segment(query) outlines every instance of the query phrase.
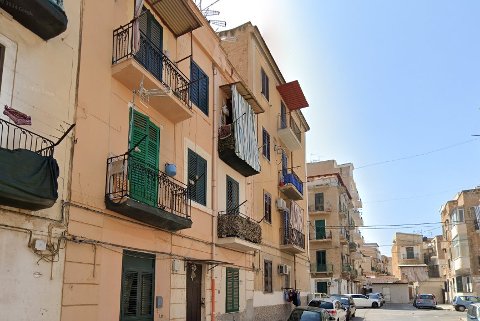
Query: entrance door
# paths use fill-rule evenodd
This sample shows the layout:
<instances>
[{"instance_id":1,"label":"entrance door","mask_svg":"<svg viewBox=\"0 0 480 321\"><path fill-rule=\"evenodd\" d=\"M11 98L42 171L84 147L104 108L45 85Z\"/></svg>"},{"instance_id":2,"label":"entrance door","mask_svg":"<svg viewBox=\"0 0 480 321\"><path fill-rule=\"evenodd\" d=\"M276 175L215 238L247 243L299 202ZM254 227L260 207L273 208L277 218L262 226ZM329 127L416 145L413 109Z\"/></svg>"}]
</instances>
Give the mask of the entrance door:
<instances>
[{"instance_id":1,"label":"entrance door","mask_svg":"<svg viewBox=\"0 0 480 321\"><path fill-rule=\"evenodd\" d=\"M186 287L187 311L186 316L188 321L201 321L201 299L202 277L202 265L198 264L189 263L187 266L187 273L186 275L187 279L186 283Z\"/></svg>"}]
</instances>

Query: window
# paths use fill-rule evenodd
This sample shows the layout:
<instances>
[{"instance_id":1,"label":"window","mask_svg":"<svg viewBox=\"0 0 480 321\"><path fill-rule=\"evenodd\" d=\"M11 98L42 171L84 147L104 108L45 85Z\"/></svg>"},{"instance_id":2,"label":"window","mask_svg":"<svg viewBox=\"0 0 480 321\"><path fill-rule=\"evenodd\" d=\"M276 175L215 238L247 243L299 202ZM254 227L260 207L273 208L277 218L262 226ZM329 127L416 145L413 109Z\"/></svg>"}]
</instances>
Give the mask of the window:
<instances>
[{"instance_id":1,"label":"window","mask_svg":"<svg viewBox=\"0 0 480 321\"><path fill-rule=\"evenodd\" d=\"M121 303L120 320L123 321L140 319L147 321L153 321L153 312L155 265L155 256L150 254L130 251L125 250L123 254L122 263Z\"/></svg>"},{"instance_id":2,"label":"window","mask_svg":"<svg viewBox=\"0 0 480 321\"><path fill-rule=\"evenodd\" d=\"M322 193L315 193L315 211L324 211L324 194Z\"/></svg>"},{"instance_id":3,"label":"window","mask_svg":"<svg viewBox=\"0 0 480 321\"><path fill-rule=\"evenodd\" d=\"M458 276L455 278L456 284L456 291L459 292L463 292L463 283L462 276Z\"/></svg>"},{"instance_id":4,"label":"window","mask_svg":"<svg viewBox=\"0 0 480 321\"><path fill-rule=\"evenodd\" d=\"M321 251L316 251L317 273L318 272L327 272L326 253L326 251L324 250L319 250Z\"/></svg>"},{"instance_id":5,"label":"window","mask_svg":"<svg viewBox=\"0 0 480 321\"><path fill-rule=\"evenodd\" d=\"M315 220L315 239L318 240L322 239L326 239L326 233L325 224L326 226L325 220Z\"/></svg>"},{"instance_id":6,"label":"window","mask_svg":"<svg viewBox=\"0 0 480 321\"><path fill-rule=\"evenodd\" d=\"M191 62L191 69L190 82L191 80L190 89L190 99L204 114L208 116L209 112L209 78L193 60Z\"/></svg>"},{"instance_id":7,"label":"window","mask_svg":"<svg viewBox=\"0 0 480 321\"><path fill-rule=\"evenodd\" d=\"M286 289L290 288L290 272L284 275L284 288L288 288Z\"/></svg>"},{"instance_id":8,"label":"window","mask_svg":"<svg viewBox=\"0 0 480 321\"><path fill-rule=\"evenodd\" d=\"M263 128L262 133L262 141L263 145L262 146L262 152L263 156L269 160L270 160L270 136L268 132L267 132L265 128Z\"/></svg>"},{"instance_id":9,"label":"window","mask_svg":"<svg viewBox=\"0 0 480 321\"><path fill-rule=\"evenodd\" d=\"M269 100L269 80L267 75L263 68L261 70L261 81L262 85L261 92L266 99Z\"/></svg>"},{"instance_id":10,"label":"window","mask_svg":"<svg viewBox=\"0 0 480 321\"><path fill-rule=\"evenodd\" d=\"M234 214L238 214L239 212L239 183L229 176L227 174L226 181L226 207L227 213Z\"/></svg>"},{"instance_id":11,"label":"window","mask_svg":"<svg viewBox=\"0 0 480 321\"><path fill-rule=\"evenodd\" d=\"M287 114L285 105L282 101L281 103L281 107L280 120L280 124L282 129L287 128Z\"/></svg>"},{"instance_id":12,"label":"window","mask_svg":"<svg viewBox=\"0 0 480 321\"><path fill-rule=\"evenodd\" d=\"M202 205L206 205L207 193L207 161L190 149L188 149L188 188L190 199Z\"/></svg>"},{"instance_id":13,"label":"window","mask_svg":"<svg viewBox=\"0 0 480 321\"><path fill-rule=\"evenodd\" d=\"M235 268L228 268L227 266L226 271L226 312L235 312L239 311L239 269Z\"/></svg>"},{"instance_id":14,"label":"window","mask_svg":"<svg viewBox=\"0 0 480 321\"><path fill-rule=\"evenodd\" d=\"M3 69L5 53L5 48L1 43L0 45L0 93L1 91L2 79Z\"/></svg>"},{"instance_id":15,"label":"window","mask_svg":"<svg viewBox=\"0 0 480 321\"><path fill-rule=\"evenodd\" d=\"M471 207L471 214L474 220L476 230L480 230L480 206L473 206L475 207Z\"/></svg>"},{"instance_id":16,"label":"window","mask_svg":"<svg viewBox=\"0 0 480 321\"><path fill-rule=\"evenodd\" d=\"M328 283L323 281L320 281L316 282L316 292L319 293L327 293L327 291Z\"/></svg>"},{"instance_id":17,"label":"window","mask_svg":"<svg viewBox=\"0 0 480 321\"><path fill-rule=\"evenodd\" d=\"M272 261L266 260L264 262L264 292L271 293L273 292L272 281Z\"/></svg>"},{"instance_id":18,"label":"window","mask_svg":"<svg viewBox=\"0 0 480 321\"><path fill-rule=\"evenodd\" d=\"M268 192L264 192L264 219L269 223L271 223L271 200L272 200L271 196Z\"/></svg>"},{"instance_id":19,"label":"window","mask_svg":"<svg viewBox=\"0 0 480 321\"><path fill-rule=\"evenodd\" d=\"M414 248L412 247L406 247L406 259L414 259L415 257L414 252Z\"/></svg>"}]
</instances>

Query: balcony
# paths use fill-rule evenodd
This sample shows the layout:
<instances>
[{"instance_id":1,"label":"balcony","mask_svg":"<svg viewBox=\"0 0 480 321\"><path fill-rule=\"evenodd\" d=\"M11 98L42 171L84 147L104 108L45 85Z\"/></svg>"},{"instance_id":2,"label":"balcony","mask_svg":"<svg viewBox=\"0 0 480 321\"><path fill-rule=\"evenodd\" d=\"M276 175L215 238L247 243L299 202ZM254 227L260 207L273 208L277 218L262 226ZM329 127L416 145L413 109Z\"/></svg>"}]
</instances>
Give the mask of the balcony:
<instances>
[{"instance_id":1,"label":"balcony","mask_svg":"<svg viewBox=\"0 0 480 321\"><path fill-rule=\"evenodd\" d=\"M349 239L350 237L349 232L346 228L342 227L339 232L340 232L340 243L343 244L347 244L349 243Z\"/></svg>"},{"instance_id":2,"label":"balcony","mask_svg":"<svg viewBox=\"0 0 480 321\"><path fill-rule=\"evenodd\" d=\"M291 115L284 114L280 114L279 116L278 134L280 138L287 148L292 151L297 150L302 148L301 132L299 127Z\"/></svg>"},{"instance_id":3,"label":"balcony","mask_svg":"<svg viewBox=\"0 0 480 321\"><path fill-rule=\"evenodd\" d=\"M287 197L292 200L303 200L303 183L296 174L293 170L288 171L281 171L280 173L279 188L282 193Z\"/></svg>"},{"instance_id":4,"label":"balcony","mask_svg":"<svg viewBox=\"0 0 480 321\"><path fill-rule=\"evenodd\" d=\"M333 274L334 269L333 264L317 264L316 262L312 262L310 268L310 272L313 273L321 273L329 275Z\"/></svg>"},{"instance_id":5,"label":"balcony","mask_svg":"<svg viewBox=\"0 0 480 321\"><path fill-rule=\"evenodd\" d=\"M259 250L262 236L261 225L245 215L237 212L228 213L230 212L222 212L218 214L217 234L218 238L216 243L228 248L245 252Z\"/></svg>"},{"instance_id":6,"label":"balcony","mask_svg":"<svg viewBox=\"0 0 480 321\"><path fill-rule=\"evenodd\" d=\"M187 187L182 183L160 171L152 169L142 161L125 154L107 159L106 193L105 197L106 207L111 210L133 219L161 229L173 232L191 227L192 223L190 216L191 203Z\"/></svg>"},{"instance_id":7,"label":"balcony","mask_svg":"<svg viewBox=\"0 0 480 321\"><path fill-rule=\"evenodd\" d=\"M331 208L326 209L323 205L309 205L308 208L310 214L318 214L316 213L319 212L325 212L323 213L318 213L319 214L326 214L331 212Z\"/></svg>"},{"instance_id":8,"label":"balcony","mask_svg":"<svg viewBox=\"0 0 480 321\"><path fill-rule=\"evenodd\" d=\"M12 1L0 1L0 8L8 12L17 21L25 27L40 37L44 40L47 40L57 36L66 30L68 22L68 20L63 8L63 0L14 0Z\"/></svg>"},{"instance_id":9,"label":"balcony","mask_svg":"<svg viewBox=\"0 0 480 321\"><path fill-rule=\"evenodd\" d=\"M352 266L353 265L347 264L342 264L342 273L349 274L354 270Z\"/></svg>"},{"instance_id":10,"label":"balcony","mask_svg":"<svg viewBox=\"0 0 480 321\"><path fill-rule=\"evenodd\" d=\"M190 99L190 81L177 67L146 35L140 32L140 48L135 53L134 46L134 31L135 19L129 23L113 31L113 41L112 76L129 89L129 90L138 92L151 106L171 121L177 123L193 117L192 107ZM142 81L144 86L140 89Z\"/></svg>"},{"instance_id":11,"label":"balcony","mask_svg":"<svg viewBox=\"0 0 480 321\"><path fill-rule=\"evenodd\" d=\"M316 242L320 242L331 241L332 239L332 232L330 231L321 231L317 233L315 230L311 230L313 231L310 231L310 240L308 241Z\"/></svg>"},{"instance_id":12,"label":"balcony","mask_svg":"<svg viewBox=\"0 0 480 321\"><path fill-rule=\"evenodd\" d=\"M7 121L0 119L0 162L1 166L0 177L0 205L4 205L33 211L52 207L58 198L58 185L57 181L59 174L59 169L56 161L53 157L54 149L54 143L48 139Z\"/></svg>"},{"instance_id":13,"label":"balcony","mask_svg":"<svg viewBox=\"0 0 480 321\"><path fill-rule=\"evenodd\" d=\"M305 235L301 232L291 227L286 228L280 228L280 250L293 254L305 252Z\"/></svg>"},{"instance_id":14,"label":"balcony","mask_svg":"<svg viewBox=\"0 0 480 321\"><path fill-rule=\"evenodd\" d=\"M353 242L349 242L349 251L352 252L356 252L358 251L358 247L357 243Z\"/></svg>"}]
</instances>

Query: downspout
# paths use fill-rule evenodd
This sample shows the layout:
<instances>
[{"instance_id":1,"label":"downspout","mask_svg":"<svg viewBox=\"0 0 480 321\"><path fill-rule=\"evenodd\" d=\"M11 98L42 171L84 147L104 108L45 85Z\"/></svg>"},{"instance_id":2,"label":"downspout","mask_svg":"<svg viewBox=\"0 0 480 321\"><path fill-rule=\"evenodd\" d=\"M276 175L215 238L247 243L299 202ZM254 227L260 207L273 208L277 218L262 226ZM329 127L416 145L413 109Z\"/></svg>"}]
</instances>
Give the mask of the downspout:
<instances>
[{"instance_id":1,"label":"downspout","mask_svg":"<svg viewBox=\"0 0 480 321\"><path fill-rule=\"evenodd\" d=\"M216 80L217 70L214 63L212 61L213 87L212 85L213 91L212 97L213 99L213 124L212 147L212 211L213 209L212 218L212 238L213 236L212 245L212 260L215 260L216 254L216 249L215 245L217 236L217 215L218 211L217 196L217 165L218 151L217 146L218 142L217 139L217 110L216 91L217 87ZM214 268L212 268L210 274L211 272L211 321L215 321L215 285Z\"/></svg>"}]
</instances>

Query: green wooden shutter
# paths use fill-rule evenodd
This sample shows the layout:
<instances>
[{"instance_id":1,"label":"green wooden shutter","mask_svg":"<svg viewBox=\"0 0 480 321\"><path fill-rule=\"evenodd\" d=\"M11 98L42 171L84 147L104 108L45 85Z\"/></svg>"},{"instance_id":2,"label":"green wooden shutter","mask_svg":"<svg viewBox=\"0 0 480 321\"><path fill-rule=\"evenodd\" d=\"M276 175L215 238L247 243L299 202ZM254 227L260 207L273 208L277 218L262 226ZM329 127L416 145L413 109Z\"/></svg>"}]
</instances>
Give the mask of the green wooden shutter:
<instances>
[{"instance_id":1,"label":"green wooden shutter","mask_svg":"<svg viewBox=\"0 0 480 321\"><path fill-rule=\"evenodd\" d=\"M152 123L147 116L137 111L133 110L133 119L131 122L131 140L129 144L129 149L137 145L137 148L132 151L129 157L129 173L130 193L131 197L139 201L153 206L157 206L158 182L159 148L160 136L160 129Z\"/></svg>"},{"instance_id":2,"label":"green wooden shutter","mask_svg":"<svg viewBox=\"0 0 480 321\"><path fill-rule=\"evenodd\" d=\"M317 271L322 272L326 272L327 270L326 255L326 251L322 250L323 251L316 251L317 269Z\"/></svg>"},{"instance_id":3,"label":"green wooden shutter","mask_svg":"<svg viewBox=\"0 0 480 321\"><path fill-rule=\"evenodd\" d=\"M129 251L124 251L122 262L121 306L120 317L120 321L153 321L153 316L154 284L155 255Z\"/></svg>"},{"instance_id":4,"label":"green wooden shutter","mask_svg":"<svg viewBox=\"0 0 480 321\"><path fill-rule=\"evenodd\" d=\"M227 213L239 213L239 208L238 210L239 202L239 183L229 176L227 174L226 181L226 207Z\"/></svg>"},{"instance_id":5,"label":"green wooden shutter","mask_svg":"<svg viewBox=\"0 0 480 321\"><path fill-rule=\"evenodd\" d=\"M239 269L233 268L226 268L226 311L227 313L231 312L235 312L239 311Z\"/></svg>"},{"instance_id":6,"label":"green wooden shutter","mask_svg":"<svg viewBox=\"0 0 480 321\"><path fill-rule=\"evenodd\" d=\"M315 220L315 239L325 239L326 235L325 224L325 220Z\"/></svg>"}]
</instances>

